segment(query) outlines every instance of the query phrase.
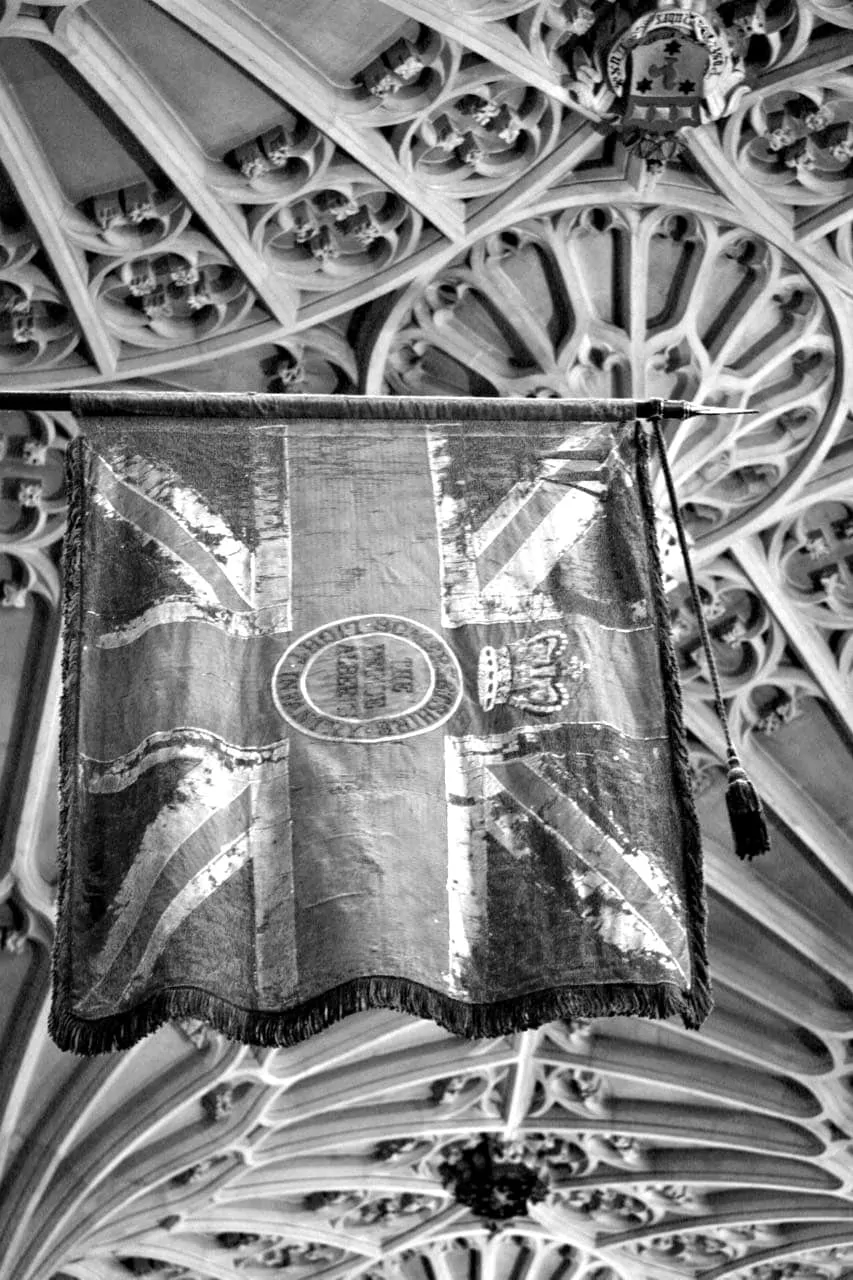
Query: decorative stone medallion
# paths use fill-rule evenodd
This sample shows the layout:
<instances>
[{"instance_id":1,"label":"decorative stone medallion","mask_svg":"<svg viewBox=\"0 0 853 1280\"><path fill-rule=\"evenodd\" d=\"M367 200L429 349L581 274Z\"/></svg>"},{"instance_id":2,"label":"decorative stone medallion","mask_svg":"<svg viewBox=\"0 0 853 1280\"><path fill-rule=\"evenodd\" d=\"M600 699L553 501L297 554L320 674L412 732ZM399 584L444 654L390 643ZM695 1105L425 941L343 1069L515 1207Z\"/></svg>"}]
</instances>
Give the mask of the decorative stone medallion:
<instances>
[{"instance_id":1,"label":"decorative stone medallion","mask_svg":"<svg viewBox=\"0 0 853 1280\"><path fill-rule=\"evenodd\" d=\"M393 740L428 732L451 718L462 698L462 671L454 654L441 637L425 625L403 617L382 614L354 616L336 620L305 634L287 649L277 665L273 677L273 697L280 714L291 726L312 737L353 742Z\"/></svg>"}]
</instances>

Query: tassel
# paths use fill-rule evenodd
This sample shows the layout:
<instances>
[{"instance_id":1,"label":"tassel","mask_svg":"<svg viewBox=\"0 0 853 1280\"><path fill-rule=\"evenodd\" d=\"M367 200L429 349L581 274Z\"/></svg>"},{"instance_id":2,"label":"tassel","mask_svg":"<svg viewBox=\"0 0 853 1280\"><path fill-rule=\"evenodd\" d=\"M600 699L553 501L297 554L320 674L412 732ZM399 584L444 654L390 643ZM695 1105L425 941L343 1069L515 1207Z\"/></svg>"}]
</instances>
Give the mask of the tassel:
<instances>
[{"instance_id":1,"label":"tassel","mask_svg":"<svg viewBox=\"0 0 853 1280\"><path fill-rule=\"evenodd\" d=\"M762 803L752 783L744 770L736 753L730 752L728 761L726 801L736 854L741 860L749 860L770 850L770 840Z\"/></svg>"}]
</instances>

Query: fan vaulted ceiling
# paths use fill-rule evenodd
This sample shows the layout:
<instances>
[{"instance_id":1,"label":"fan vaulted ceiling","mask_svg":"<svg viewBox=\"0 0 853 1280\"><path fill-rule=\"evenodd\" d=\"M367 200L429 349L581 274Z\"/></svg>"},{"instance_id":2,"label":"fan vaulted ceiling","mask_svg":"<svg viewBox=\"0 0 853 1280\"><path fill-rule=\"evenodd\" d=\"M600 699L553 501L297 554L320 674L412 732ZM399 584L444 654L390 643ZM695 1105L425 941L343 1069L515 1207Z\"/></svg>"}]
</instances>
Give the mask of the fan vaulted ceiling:
<instances>
[{"instance_id":1,"label":"fan vaulted ceiling","mask_svg":"<svg viewBox=\"0 0 853 1280\"><path fill-rule=\"evenodd\" d=\"M632 26L655 6L598 0L141 0L0 4L0 381L6 390L112 385L217 390L552 396L666 395L759 412L688 420L669 442L735 738L769 808L775 851L757 864L736 863L722 814L723 756L695 621L671 557L671 601L706 849L716 1009L700 1034L637 1020L561 1023L511 1039L470 1043L398 1014L365 1012L295 1049L251 1051L190 1023L167 1027L129 1053L84 1061L57 1052L44 1029L55 880L59 553L63 531L62 452L77 426L68 414L7 413L0 422L0 1036L1 1280L213 1280L283 1274L302 1280L676 1280L837 1280L853 1274L853 1020L851 731L853 727L853 431L853 7L848 0L698 0L673 7L707 22L709 49L728 48L723 73L679 81L688 126L668 134L640 128L636 94L618 80ZM500 1138L504 1157L537 1169L544 1193L512 1216L490 1223L452 1195L445 1168L484 1133Z\"/></svg>"}]
</instances>

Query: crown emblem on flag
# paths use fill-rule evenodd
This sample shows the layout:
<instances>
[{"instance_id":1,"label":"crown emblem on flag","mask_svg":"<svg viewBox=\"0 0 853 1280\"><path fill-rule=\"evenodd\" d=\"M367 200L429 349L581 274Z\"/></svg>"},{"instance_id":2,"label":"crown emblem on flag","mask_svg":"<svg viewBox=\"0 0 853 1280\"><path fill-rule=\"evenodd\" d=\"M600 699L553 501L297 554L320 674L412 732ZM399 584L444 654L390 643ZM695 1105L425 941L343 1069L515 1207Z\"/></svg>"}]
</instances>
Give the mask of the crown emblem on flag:
<instances>
[{"instance_id":1,"label":"crown emblem on flag","mask_svg":"<svg viewBox=\"0 0 853 1280\"><path fill-rule=\"evenodd\" d=\"M569 653L568 638L561 632L552 629L527 639L502 646L484 646L480 652L478 667L478 699L482 708L488 712L499 705L508 704L542 715L555 714L568 704L573 689L588 667L577 655Z\"/></svg>"}]
</instances>

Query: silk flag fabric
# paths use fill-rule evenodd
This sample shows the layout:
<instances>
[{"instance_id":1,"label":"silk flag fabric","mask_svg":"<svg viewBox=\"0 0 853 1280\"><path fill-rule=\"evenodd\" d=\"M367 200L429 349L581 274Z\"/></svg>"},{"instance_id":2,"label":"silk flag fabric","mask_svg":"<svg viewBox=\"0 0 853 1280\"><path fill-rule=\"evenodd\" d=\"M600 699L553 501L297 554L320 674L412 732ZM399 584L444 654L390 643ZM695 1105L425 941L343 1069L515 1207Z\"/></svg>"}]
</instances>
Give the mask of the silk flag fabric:
<instances>
[{"instance_id":1,"label":"silk flag fabric","mask_svg":"<svg viewBox=\"0 0 853 1280\"><path fill-rule=\"evenodd\" d=\"M59 1046L87 1053L128 1046L170 1017L202 1017L231 1036L264 1044L290 1044L358 1009L380 1005L431 1018L461 1035L494 1036L563 1016L680 1014L696 1027L708 1010L700 852L652 521L644 434L629 422L567 420L560 402L422 401L284 397L246 398L246 417L218 417L215 402L174 395L167 413L86 417L68 460L71 520L65 560L65 684L62 733L62 875L51 1028Z\"/></svg>"}]
</instances>

